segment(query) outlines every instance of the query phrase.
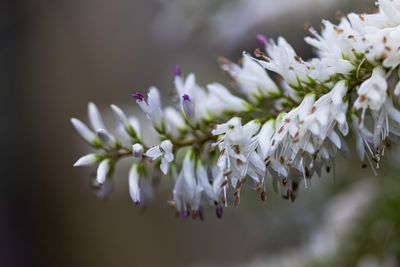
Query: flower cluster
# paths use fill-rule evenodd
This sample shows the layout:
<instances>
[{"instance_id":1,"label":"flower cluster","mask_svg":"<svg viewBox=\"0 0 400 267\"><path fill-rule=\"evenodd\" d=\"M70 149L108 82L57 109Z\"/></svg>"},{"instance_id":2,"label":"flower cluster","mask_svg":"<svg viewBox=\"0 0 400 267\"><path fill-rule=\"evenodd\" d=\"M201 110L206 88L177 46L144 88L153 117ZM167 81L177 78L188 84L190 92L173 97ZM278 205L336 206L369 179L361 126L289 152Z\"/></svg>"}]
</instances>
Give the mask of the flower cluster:
<instances>
[{"instance_id":1,"label":"flower cluster","mask_svg":"<svg viewBox=\"0 0 400 267\"><path fill-rule=\"evenodd\" d=\"M93 183L100 192L107 193L116 162L123 157L132 157L132 165L129 174L129 192L135 205L144 204L153 197L152 181L162 174L172 176L174 183L171 204L182 217L203 218L206 206L214 206L217 217L222 217L224 207L239 205L241 189L247 187L259 193L262 200L266 199L267 181L271 182L274 189L292 201L296 198L301 182L308 188L312 177L319 177L334 168L337 153L349 154L346 138L351 131L356 139L356 151L364 167L369 166L375 174L386 147L400 136L400 112L397 108L397 97L400 93L400 0L378 0L379 12L372 14L349 14L341 18L337 25L323 20L323 30L319 33L311 27L307 29L311 35L304 40L316 50L317 57L304 61L283 37L273 40L257 34L257 41L260 47L256 49L253 56L245 51L240 62L236 64L224 58L220 59L221 68L234 80L237 87L235 93L219 83L211 83L204 87L198 85L194 74L184 75L179 67L174 67L174 84L177 96L172 102L172 106L162 107L159 89L151 87L146 96L138 91L131 95L150 121L158 140L151 140L148 133L143 133L137 119L126 115L119 107L111 105L119 125L113 134L108 131L96 106L90 102L88 112L91 129L77 119L70 120L82 138L98 151L78 159L74 166L83 166L97 164L97 172Z\"/></svg>"}]
</instances>

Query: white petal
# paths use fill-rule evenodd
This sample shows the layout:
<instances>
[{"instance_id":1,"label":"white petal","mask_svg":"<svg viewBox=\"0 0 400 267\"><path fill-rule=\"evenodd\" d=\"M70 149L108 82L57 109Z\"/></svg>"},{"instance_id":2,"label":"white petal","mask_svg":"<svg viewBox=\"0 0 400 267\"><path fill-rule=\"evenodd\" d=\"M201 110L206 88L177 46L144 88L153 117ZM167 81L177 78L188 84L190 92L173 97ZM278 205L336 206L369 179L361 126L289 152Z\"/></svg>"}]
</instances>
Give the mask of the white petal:
<instances>
[{"instance_id":1,"label":"white petal","mask_svg":"<svg viewBox=\"0 0 400 267\"><path fill-rule=\"evenodd\" d=\"M97 106L93 103L92 102L88 104L88 117L93 129L96 131L99 129L103 129L107 128L105 127L100 113L97 107Z\"/></svg>"},{"instance_id":2,"label":"white petal","mask_svg":"<svg viewBox=\"0 0 400 267\"><path fill-rule=\"evenodd\" d=\"M88 166L94 164L95 162L96 164L97 158L96 154L89 154L80 158L75 162L73 166L76 167Z\"/></svg>"},{"instance_id":3,"label":"white petal","mask_svg":"<svg viewBox=\"0 0 400 267\"><path fill-rule=\"evenodd\" d=\"M97 171L96 181L100 184L104 184L106 180L110 170L110 163L111 163L109 159L104 159L99 165Z\"/></svg>"},{"instance_id":4,"label":"white petal","mask_svg":"<svg viewBox=\"0 0 400 267\"><path fill-rule=\"evenodd\" d=\"M141 201L141 197L139 183L139 179L138 166L134 164L131 168L129 174L129 193L132 200L135 204L139 204Z\"/></svg>"},{"instance_id":5,"label":"white petal","mask_svg":"<svg viewBox=\"0 0 400 267\"><path fill-rule=\"evenodd\" d=\"M93 142L97 139L97 137L84 123L77 119L73 118L71 118L71 122L78 133L84 140L91 144Z\"/></svg>"},{"instance_id":6,"label":"white petal","mask_svg":"<svg viewBox=\"0 0 400 267\"><path fill-rule=\"evenodd\" d=\"M346 82L344 81L339 81L332 90L332 101L334 105L338 105L342 103L343 103L343 98L346 94L347 90Z\"/></svg>"},{"instance_id":7,"label":"white petal","mask_svg":"<svg viewBox=\"0 0 400 267\"><path fill-rule=\"evenodd\" d=\"M329 135L328 136L329 138L335 146L339 149L341 148L341 141L339 136L335 131L331 131Z\"/></svg>"},{"instance_id":8,"label":"white petal","mask_svg":"<svg viewBox=\"0 0 400 267\"><path fill-rule=\"evenodd\" d=\"M117 141L115 137L107 131L104 129L98 129L97 132L97 134L101 141L109 146L114 147L117 143Z\"/></svg>"},{"instance_id":9,"label":"white petal","mask_svg":"<svg viewBox=\"0 0 400 267\"><path fill-rule=\"evenodd\" d=\"M169 162L164 158L162 158L161 161L160 168L163 174L166 175L168 172L169 166Z\"/></svg>"},{"instance_id":10,"label":"white petal","mask_svg":"<svg viewBox=\"0 0 400 267\"><path fill-rule=\"evenodd\" d=\"M128 119L124 112L119 107L115 105L111 105L111 108L116 116L125 127L129 126L130 124Z\"/></svg>"},{"instance_id":11,"label":"white petal","mask_svg":"<svg viewBox=\"0 0 400 267\"><path fill-rule=\"evenodd\" d=\"M163 155L163 154L160 149L159 146L155 146L150 148L149 148L144 155L148 157L152 158L152 160L155 160Z\"/></svg>"},{"instance_id":12,"label":"white petal","mask_svg":"<svg viewBox=\"0 0 400 267\"><path fill-rule=\"evenodd\" d=\"M132 150L134 157L138 158L139 156L140 158L144 150L144 148L142 144L137 143L132 146Z\"/></svg>"}]
</instances>

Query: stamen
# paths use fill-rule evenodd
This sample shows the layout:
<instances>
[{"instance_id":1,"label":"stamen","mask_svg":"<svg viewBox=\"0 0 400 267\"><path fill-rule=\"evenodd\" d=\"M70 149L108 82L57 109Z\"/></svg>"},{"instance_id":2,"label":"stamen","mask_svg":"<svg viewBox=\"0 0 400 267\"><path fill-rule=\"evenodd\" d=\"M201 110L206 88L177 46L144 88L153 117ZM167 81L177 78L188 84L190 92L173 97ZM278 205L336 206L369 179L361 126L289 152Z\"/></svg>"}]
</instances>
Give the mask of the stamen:
<instances>
[{"instance_id":1,"label":"stamen","mask_svg":"<svg viewBox=\"0 0 400 267\"><path fill-rule=\"evenodd\" d=\"M181 76L182 75L182 71L180 67L177 65L175 65L173 69L175 77L176 76Z\"/></svg>"},{"instance_id":2,"label":"stamen","mask_svg":"<svg viewBox=\"0 0 400 267\"><path fill-rule=\"evenodd\" d=\"M265 47L267 45L268 41L265 35L259 34L256 35L256 40L259 45L263 47Z\"/></svg>"},{"instance_id":3,"label":"stamen","mask_svg":"<svg viewBox=\"0 0 400 267\"><path fill-rule=\"evenodd\" d=\"M144 101L144 96L143 94L139 92L136 92L131 95L131 96L135 98L136 100L142 102L140 101Z\"/></svg>"}]
</instances>

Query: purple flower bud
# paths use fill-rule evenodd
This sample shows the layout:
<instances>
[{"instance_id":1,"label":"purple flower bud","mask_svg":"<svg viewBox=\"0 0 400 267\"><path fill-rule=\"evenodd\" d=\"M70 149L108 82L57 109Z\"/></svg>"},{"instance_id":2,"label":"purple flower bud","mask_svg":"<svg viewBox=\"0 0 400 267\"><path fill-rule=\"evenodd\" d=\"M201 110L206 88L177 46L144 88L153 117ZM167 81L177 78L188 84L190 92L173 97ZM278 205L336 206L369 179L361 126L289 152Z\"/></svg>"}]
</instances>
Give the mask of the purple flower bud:
<instances>
[{"instance_id":1,"label":"purple flower bud","mask_svg":"<svg viewBox=\"0 0 400 267\"><path fill-rule=\"evenodd\" d=\"M216 215L218 219L221 219L223 215L223 207L217 207L216 210Z\"/></svg>"},{"instance_id":2,"label":"purple flower bud","mask_svg":"<svg viewBox=\"0 0 400 267\"><path fill-rule=\"evenodd\" d=\"M182 210L182 216L185 220L186 219L190 216L190 212L188 210L184 210L183 212Z\"/></svg>"},{"instance_id":3,"label":"purple flower bud","mask_svg":"<svg viewBox=\"0 0 400 267\"><path fill-rule=\"evenodd\" d=\"M132 94L132 98L133 97L138 101L144 101L144 96L143 94L139 92L136 92Z\"/></svg>"},{"instance_id":4,"label":"purple flower bud","mask_svg":"<svg viewBox=\"0 0 400 267\"><path fill-rule=\"evenodd\" d=\"M182 108L185 115L189 122L194 123L195 123L195 105L192 101L189 95L185 94L182 97Z\"/></svg>"},{"instance_id":5,"label":"purple flower bud","mask_svg":"<svg viewBox=\"0 0 400 267\"><path fill-rule=\"evenodd\" d=\"M175 65L173 71L174 69L174 75L177 76L181 76L182 75L182 71L180 67L177 65Z\"/></svg>"},{"instance_id":6,"label":"purple flower bud","mask_svg":"<svg viewBox=\"0 0 400 267\"><path fill-rule=\"evenodd\" d=\"M265 47L267 45L268 41L265 35L259 34L256 35L256 40L259 45L263 47Z\"/></svg>"},{"instance_id":7,"label":"purple flower bud","mask_svg":"<svg viewBox=\"0 0 400 267\"><path fill-rule=\"evenodd\" d=\"M182 96L182 99L185 101L191 101L189 95L185 94Z\"/></svg>"}]
</instances>

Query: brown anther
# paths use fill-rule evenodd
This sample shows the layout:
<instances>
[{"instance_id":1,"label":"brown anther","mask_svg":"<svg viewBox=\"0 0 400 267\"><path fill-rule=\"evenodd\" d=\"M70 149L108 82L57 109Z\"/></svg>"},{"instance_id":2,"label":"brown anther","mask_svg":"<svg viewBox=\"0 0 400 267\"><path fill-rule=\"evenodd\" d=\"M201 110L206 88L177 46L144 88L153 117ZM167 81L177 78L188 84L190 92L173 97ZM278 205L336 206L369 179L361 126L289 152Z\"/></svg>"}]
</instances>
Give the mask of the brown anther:
<instances>
[{"instance_id":1,"label":"brown anther","mask_svg":"<svg viewBox=\"0 0 400 267\"><path fill-rule=\"evenodd\" d=\"M362 164L362 168L364 169L367 168L367 164L363 163L365 164Z\"/></svg>"},{"instance_id":2,"label":"brown anther","mask_svg":"<svg viewBox=\"0 0 400 267\"><path fill-rule=\"evenodd\" d=\"M382 41L383 41L384 44L387 44L387 38L388 37L384 36Z\"/></svg>"},{"instance_id":3,"label":"brown anther","mask_svg":"<svg viewBox=\"0 0 400 267\"><path fill-rule=\"evenodd\" d=\"M392 49L390 47L386 46L385 45L385 50L389 52L391 52Z\"/></svg>"},{"instance_id":4,"label":"brown anther","mask_svg":"<svg viewBox=\"0 0 400 267\"><path fill-rule=\"evenodd\" d=\"M294 55L294 59L298 62L302 62L302 58L296 55L295 57Z\"/></svg>"},{"instance_id":5,"label":"brown anther","mask_svg":"<svg viewBox=\"0 0 400 267\"><path fill-rule=\"evenodd\" d=\"M266 167L268 167L271 163L272 160L269 158L267 158L264 162Z\"/></svg>"},{"instance_id":6,"label":"brown anther","mask_svg":"<svg viewBox=\"0 0 400 267\"><path fill-rule=\"evenodd\" d=\"M285 121L286 123L290 123L291 119L290 121L290 118L285 118Z\"/></svg>"},{"instance_id":7,"label":"brown anther","mask_svg":"<svg viewBox=\"0 0 400 267\"><path fill-rule=\"evenodd\" d=\"M224 172L224 176L230 176L228 175L232 174L232 170L227 170L229 171Z\"/></svg>"},{"instance_id":8,"label":"brown anther","mask_svg":"<svg viewBox=\"0 0 400 267\"><path fill-rule=\"evenodd\" d=\"M284 162L284 157L282 155L280 158L280 163L283 164Z\"/></svg>"},{"instance_id":9,"label":"brown anther","mask_svg":"<svg viewBox=\"0 0 400 267\"><path fill-rule=\"evenodd\" d=\"M239 180L236 184L236 185L235 189L238 190L240 190L242 183L241 185L241 180Z\"/></svg>"},{"instance_id":10,"label":"brown anther","mask_svg":"<svg viewBox=\"0 0 400 267\"><path fill-rule=\"evenodd\" d=\"M283 129L284 131L284 126L281 126L278 130L278 134L282 133Z\"/></svg>"},{"instance_id":11,"label":"brown anther","mask_svg":"<svg viewBox=\"0 0 400 267\"><path fill-rule=\"evenodd\" d=\"M365 19L364 15L360 14L359 15L360 20L364 22L365 20Z\"/></svg>"},{"instance_id":12,"label":"brown anther","mask_svg":"<svg viewBox=\"0 0 400 267\"><path fill-rule=\"evenodd\" d=\"M347 38L350 39L354 39L355 38L354 35L348 35Z\"/></svg>"},{"instance_id":13,"label":"brown anther","mask_svg":"<svg viewBox=\"0 0 400 267\"><path fill-rule=\"evenodd\" d=\"M261 183L260 182L257 186L256 191L258 192L262 192L263 190L263 184Z\"/></svg>"},{"instance_id":14,"label":"brown anther","mask_svg":"<svg viewBox=\"0 0 400 267\"><path fill-rule=\"evenodd\" d=\"M211 153L215 151L216 147L211 145L208 147L208 152Z\"/></svg>"},{"instance_id":15,"label":"brown anther","mask_svg":"<svg viewBox=\"0 0 400 267\"><path fill-rule=\"evenodd\" d=\"M235 207L239 205L240 203L240 197L238 196L236 196L234 201L234 205Z\"/></svg>"},{"instance_id":16,"label":"brown anther","mask_svg":"<svg viewBox=\"0 0 400 267\"><path fill-rule=\"evenodd\" d=\"M229 181L228 181L226 178L222 184L221 183L221 188L226 186L227 185Z\"/></svg>"},{"instance_id":17,"label":"brown anther","mask_svg":"<svg viewBox=\"0 0 400 267\"><path fill-rule=\"evenodd\" d=\"M260 48L256 48L254 52L255 56L258 58L260 58L268 62L270 62L270 60L265 53L260 50Z\"/></svg>"},{"instance_id":18,"label":"brown anther","mask_svg":"<svg viewBox=\"0 0 400 267\"><path fill-rule=\"evenodd\" d=\"M222 197L221 201L224 205L228 202L227 201L226 197Z\"/></svg>"},{"instance_id":19,"label":"brown anther","mask_svg":"<svg viewBox=\"0 0 400 267\"><path fill-rule=\"evenodd\" d=\"M335 25L334 29L338 35L339 34L340 34L344 32L344 30L336 26Z\"/></svg>"},{"instance_id":20,"label":"brown anther","mask_svg":"<svg viewBox=\"0 0 400 267\"><path fill-rule=\"evenodd\" d=\"M360 102L363 102L367 100L367 95L366 94L362 94L358 97L360 98Z\"/></svg>"},{"instance_id":21,"label":"brown anther","mask_svg":"<svg viewBox=\"0 0 400 267\"><path fill-rule=\"evenodd\" d=\"M274 146L276 142L275 138L274 140L273 138L271 145Z\"/></svg>"},{"instance_id":22,"label":"brown anther","mask_svg":"<svg viewBox=\"0 0 400 267\"><path fill-rule=\"evenodd\" d=\"M240 150L240 146L238 145L233 145L232 148L233 148L235 153L238 154L242 153L241 152Z\"/></svg>"},{"instance_id":23,"label":"brown anther","mask_svg":"<svg viewBox=\"0 0 400 267\"><path fill-rule=\"evenodd\" d=\"M316 106L312 106L311 113L315 113L317 109Z\"/></svg>"},{"instance_id":24,"label":"brown anther","mask_svg":"<svg viewBox=\"0 0 400 267\"><path fill-rule=\"evenodd\" d=\"M266 193L267 192L263 191L261 193L261 200L265 202L266 200Z\"/></svg>"}]
</instances>

